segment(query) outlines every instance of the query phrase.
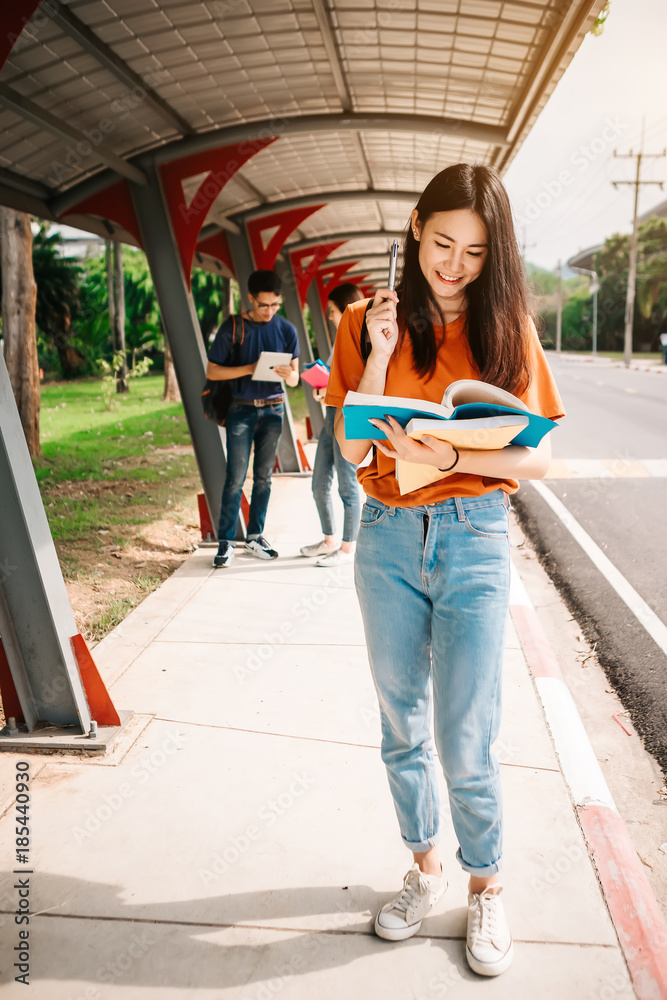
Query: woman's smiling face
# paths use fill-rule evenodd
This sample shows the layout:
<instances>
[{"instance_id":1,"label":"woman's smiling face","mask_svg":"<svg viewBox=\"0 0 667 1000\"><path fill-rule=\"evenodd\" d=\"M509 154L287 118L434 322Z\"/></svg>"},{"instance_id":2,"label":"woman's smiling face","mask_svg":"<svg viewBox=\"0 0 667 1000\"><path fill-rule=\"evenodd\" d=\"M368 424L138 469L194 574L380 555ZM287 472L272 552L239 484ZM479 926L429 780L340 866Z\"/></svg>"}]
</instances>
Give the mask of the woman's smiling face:
<instances>
[{"instance_id":1,"label":"woman's smiling face","mask_svg":"<svg viewBox=\"0 0 667 1000\"><path fill-rule=\"evenodd\" d=\"M412 229L419 241L419 264L439 304L444 308L465 307L465 288L481 274L488 252L488 237L485 225L479 216L470 209L461 209L452 211L435 213L421 227L415 209L412 214Z\"/></svg>"}]
</instances>

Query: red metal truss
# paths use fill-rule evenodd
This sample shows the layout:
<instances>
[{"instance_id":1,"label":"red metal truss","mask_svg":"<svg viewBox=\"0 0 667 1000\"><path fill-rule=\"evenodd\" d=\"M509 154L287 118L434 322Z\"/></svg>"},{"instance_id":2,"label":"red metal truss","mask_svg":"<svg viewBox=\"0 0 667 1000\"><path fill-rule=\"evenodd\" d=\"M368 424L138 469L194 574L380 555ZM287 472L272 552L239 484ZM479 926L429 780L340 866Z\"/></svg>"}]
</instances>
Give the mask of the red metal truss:
<instances>
[{"instance_id":1,"label":"red metal truss","mask_svg":"<svg viewBox=\"0 0 667 1000\"><path fill-rule=\"evenodd\" d=\"M227 239L224 233L220 232L198 242L196 246L196 250L206 254L223 263L234 276L234 270L231 253Z\"/></svg>"},{"instance_id":2,"label":"red metal truss","mask_svg":"<svg viewBox=\"0 0 667 1000\"><path fill-rule=\"evenodd\" d=\"M248 235L256 268L271 270L279 253L287 239L302 222L325 205L317 205L276 212L268 216L250 220L246 225ZM266 237L273 230L272 235Z\"/></svg>"},{"instance_id":3,"label":"red metal truss","mask_svg":"<svg viewBox=\"0 0 667 1000\"><path fill-rule=\"evenodd\" d=\"M320 269L315 276L318 292L323 311L326 307L328 293L340 283L343 276L351 269L360 262L355 262L335 265L334 263L328 267Z\"/></svg>"},{"instance_id":4,"label":"red metal truss","mask_svg":"<svg viewBox=\"0 0 667 1000\"><path fill-rule=\"evenodd\" d=\"M23 30L42 0L12 0L12 2L4 2L0 11L0 68L1 70Z\"/></svg>"},{"instance_id":5,"label":"red metal truss","mask_svg":"<svg viewBox=\"0 0 667 1000\"><path fill-rule=\"evenodd\" d=\"M292 252L290 255L298 293L302 308L305 304L307 292L311 281L323 262L328 258L331 253L346 242L345 240L325 244Z\"/></svg>"},{"instance_id":6,"label":"red metal truss","mask_svg":"<svg viewBox=\"0 0 667 1000\"><path fill-rule=\"evenodd\" d=\"M191 281L191 269L198 237L210 208L225 185L250 158L276 140L275 136L249 142L243 142L195 154L175 160L160 167L160 175L185 278L189 288ZM182 181L190 177L200 174L205 171L206 175L189 204L186 200Z\"/></svg>"},{"instance_id":7,"label":"red metal truss","mask_svg":"<svg viewBox=\"0 0 667 1000\"><path fill-rule=\"evenodd\" d=\"M68 209L62 218L77 215L90 215L109 220L122 227L136 239L138 245L142 247L140 232L129 187L128 182L123 180L87 198Z\"/></svg>"}]
</instances>

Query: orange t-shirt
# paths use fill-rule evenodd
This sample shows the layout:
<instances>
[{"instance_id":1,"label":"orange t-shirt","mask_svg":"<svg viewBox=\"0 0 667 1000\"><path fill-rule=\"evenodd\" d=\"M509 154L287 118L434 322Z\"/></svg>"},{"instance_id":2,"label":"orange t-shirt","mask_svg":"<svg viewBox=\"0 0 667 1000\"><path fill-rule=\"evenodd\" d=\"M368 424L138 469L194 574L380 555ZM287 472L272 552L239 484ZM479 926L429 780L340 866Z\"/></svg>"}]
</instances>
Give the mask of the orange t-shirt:
<instances>
[{"instance_id":1,"label":"orange t-shirt","mask_svg":"<svg viewBox=\"0 0 667 1000\"><path fill-rule=\"evenodd\" d=\"M414 369L411 343L408 335L404 336L389 362L384 395L420 399L440 403L447 387L453 382L462 379L480 379L480 374L469 350L466 317L464 313L446 327L444 343L438 353L434 376L428 381L420 377ZM511 478L499 479L464 473L450 475L428 486L401 496L395 474L395 460L377 451L369 465L358 470L358 479L367 495L394 507L409 507L437 503L454 496L467 497L478 496L500 488L508 494L516 493L519 483ZM367 301L361 300L347 307L338 328L330 377L325 403L341 408L347 391L357 389L366 368L360 349L360 337ZM532 378L530 386L523 393L515 393L533 412L552 419L564 416L563 405L536 331L531 321L531 333L528 351L528 365ZM442 327L436 327L436 337L442 333Z\"/></svg>"}]
</instances>

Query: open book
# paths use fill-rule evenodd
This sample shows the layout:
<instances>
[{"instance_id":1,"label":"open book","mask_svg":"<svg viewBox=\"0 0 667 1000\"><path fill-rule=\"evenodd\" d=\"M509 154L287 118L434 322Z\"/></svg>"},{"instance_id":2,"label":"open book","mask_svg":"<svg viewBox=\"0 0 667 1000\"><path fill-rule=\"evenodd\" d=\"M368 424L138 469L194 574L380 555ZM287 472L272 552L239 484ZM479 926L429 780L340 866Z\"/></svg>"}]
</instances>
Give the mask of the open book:
<instances>
[{"instance_id":1,"label":"open book","mask_svg":"<svg viewBox=\"0 0 667 1000\"><path fill-rule=\"evenodd\" d=\"M419 438L425 434L448 441L458 448L469 450L496 450L511 444L537 447L544 435L557 426L555 421L530 412L522 400L507 391L478 380L460 380L451 384L446 391L441 404L415 399L347 392L343 408L346 439L382 439L386 436L370 423L368 419L384 419L386 414L392 415L411 437ZM398 461L397 476L401 493L406 493L447 477L433 466Z\"/></svg>"}]
</instances>

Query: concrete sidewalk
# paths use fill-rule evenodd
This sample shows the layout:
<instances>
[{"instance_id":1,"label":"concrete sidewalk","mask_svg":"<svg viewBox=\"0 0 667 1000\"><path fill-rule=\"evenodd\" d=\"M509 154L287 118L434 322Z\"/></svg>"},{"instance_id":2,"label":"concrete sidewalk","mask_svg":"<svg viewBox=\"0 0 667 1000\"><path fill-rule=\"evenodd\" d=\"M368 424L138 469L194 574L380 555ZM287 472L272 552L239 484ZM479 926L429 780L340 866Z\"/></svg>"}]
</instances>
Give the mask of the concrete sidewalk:
<instances>
[{"instance_id":1,"label":"concrete sidewalk","mask_svg":"<svg viewBox=\"0 0 667 1000\"><path fill-rule=\"evenodd\" d=\"M211 571L212 550L200 550L97 647L94 654L117 708L135 711L112 753L104 757L2 755L0 832L3 996L54 1000L161 997L227 1000L329 1000L459 998L478 996L548 1000L635 997L628 972L515 631L509 626L506 649L504 722L496 748L501 760L506 814L505 903L515 940L515 961L508 974L488 981L467 970L464 952L467 877L457 865L446 796L442 853L451 888L415 938L397 945L379 940L371 928L376 909L398 890L412 859L401 843L379 748L379 721L350 567L322 570L297 555L300 546L319 537L318 520L306 480L276 479L267 532L282 557L268 564L241 554L227 571ZM19 758L31 761L32 812L30 994L13 980L19 927L15 925L13 766Z\"/></svg>"}]
</instances>

